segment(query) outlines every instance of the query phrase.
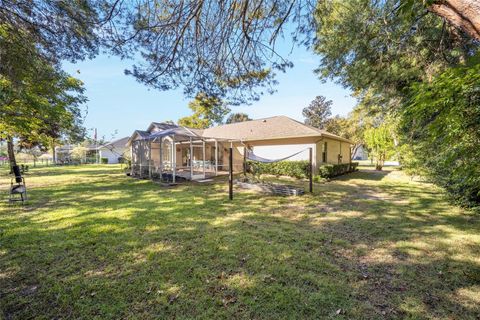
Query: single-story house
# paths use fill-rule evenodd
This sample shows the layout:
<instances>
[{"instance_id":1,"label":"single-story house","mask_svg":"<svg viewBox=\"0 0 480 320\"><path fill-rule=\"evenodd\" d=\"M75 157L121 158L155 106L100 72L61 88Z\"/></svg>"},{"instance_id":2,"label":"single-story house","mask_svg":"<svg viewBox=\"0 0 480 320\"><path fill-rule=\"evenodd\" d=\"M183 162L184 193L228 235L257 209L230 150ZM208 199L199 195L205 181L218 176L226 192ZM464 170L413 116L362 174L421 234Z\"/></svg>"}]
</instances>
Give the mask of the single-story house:
<instances>
[{"instance_id":1,"label":"single-story house","mask_svg":"<svg viewBox=\"0 0 480 320\"><path fill-rule=\"evenodd\" d=\"M232 169L237 172L243 170L244 156L254 153L257 157L280 159L299 152L293 159L308 159L309 155L308 148L312 148L314 173L321 164L349 163L351 158L350 150L353 143L349 140L322 130L309 126L285 116L276 116L267 118L217 126L205 129L194 129L183 127L168 123L158 123L154 122L144 131L136 130L129 139L127 144L131 150L132 168L132 175L155 177L169 175L174 179L179 176L191 180L202 179L208 176L212 176L229 170L229 147L233 148L233 158Z\"/></svg>"},{"instance_id":2,"label":"single-story house","mask_svg":"<svg viewBox=\"0 0 480 320\"><path fill-rule=\"evenodd\" d=\"M115 164L121 162L125 157L125 153L127 149L126 145L130 137L125 137L120 139L115 140L103 145L99 146L98 149L100 159L106 158L109 164Z\"/></svg>"},{"instance_id":3,"label":"single-story house","mask_svg":"<svg viewBox=\"0 0 480 320\"><path fill-rule=\"evenodd\" d=\"M118 139L105 144L101 145L90 144L82 147L86 150L85 151L84 159L81 159L82 162L89 163L95 163L102 158L107 158L109 163L119 163L119 158L123 158L127 149L126 145L130 137L123 137L125 138ZM74 149L80 145L65 144L60 146L55 147L55 158L57 163L70 163L73 161L72 156Z\"/></svg>"}]
</instances>

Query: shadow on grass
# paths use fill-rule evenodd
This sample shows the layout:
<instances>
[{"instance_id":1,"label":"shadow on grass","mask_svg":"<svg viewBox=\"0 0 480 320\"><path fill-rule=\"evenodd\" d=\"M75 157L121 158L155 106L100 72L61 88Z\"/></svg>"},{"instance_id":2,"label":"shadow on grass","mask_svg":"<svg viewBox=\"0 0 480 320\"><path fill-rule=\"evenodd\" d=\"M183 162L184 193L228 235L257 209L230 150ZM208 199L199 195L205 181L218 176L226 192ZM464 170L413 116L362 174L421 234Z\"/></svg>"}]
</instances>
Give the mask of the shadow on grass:
<instances>
[{"instance_id":1,"label":"shadow on grass","mask_svg":"<svg viewBox=\"0 0 480 320\"><path fill-rule=\"evenodd\" d=\"M234 202L227 201L226 184L187 184L173 188L164 188L147 181L135 180L104 169L81 170L82 178L89 177L90 181L31 190L32 202L25 208L0 208L2 250L0 254L1 276L1 303L5 318L45 317L86 318L303 318L395 318L450 317L460 314L473 320L479 307L456 292L473 290L478 283L479 266L471 257L478 253L478 242L469 242L467 236L480 233L479 217L457 214L434 192L420 185L383 183L371 174L359 172L316 187L315 194L297 198L270 197L246 192L236 192ZM471 244L460 249L448 243L458 237ZM66 170L68 175L80 174L77 170ZM63 170L47 176L63 175Z\"/></svg>"}]
</instances>

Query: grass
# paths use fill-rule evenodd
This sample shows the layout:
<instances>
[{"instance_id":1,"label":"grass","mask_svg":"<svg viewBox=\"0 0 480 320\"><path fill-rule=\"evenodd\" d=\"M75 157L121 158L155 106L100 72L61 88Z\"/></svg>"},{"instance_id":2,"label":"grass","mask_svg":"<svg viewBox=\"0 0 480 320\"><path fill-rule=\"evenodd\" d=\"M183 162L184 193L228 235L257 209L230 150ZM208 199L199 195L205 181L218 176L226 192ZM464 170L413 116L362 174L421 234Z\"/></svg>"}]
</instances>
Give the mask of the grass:
<instances>
[{"instance_id":1,"label":"grass","mask_svg":"<svg viewBox=\"0 0 480 320\"><path fill-rule=\"evenodd\" d=\"M132 179L120 173L117 166L87 166L32 169L26 177L31 199L27 206L10 206L5 202L0 203L0 307L4 319L95 319L214 319L477 319L480 312L480 216L449 205L441 191L432 185L411 181L398 171L381 173L363 170L324 184L315 185L315 194L301 197L282 197L264 196L244 191L236 191L234 202L228 202L225 181L206 184L187 184L168 189L148 181ZM4 190L9 182L4 171L0 176L0 184Z\"/></svg>"}]
</instances>

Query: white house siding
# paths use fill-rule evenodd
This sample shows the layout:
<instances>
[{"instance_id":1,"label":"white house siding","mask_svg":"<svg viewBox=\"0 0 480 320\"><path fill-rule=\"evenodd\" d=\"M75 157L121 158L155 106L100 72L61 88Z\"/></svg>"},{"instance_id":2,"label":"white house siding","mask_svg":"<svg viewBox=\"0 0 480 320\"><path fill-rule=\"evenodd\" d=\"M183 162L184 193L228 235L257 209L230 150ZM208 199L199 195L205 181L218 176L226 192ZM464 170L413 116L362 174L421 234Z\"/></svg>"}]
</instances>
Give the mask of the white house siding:
<instances>
[{"instance_id":1,"label":"white house siding","mask_svg":"<svg viewBox=\"0 0 480 320\"><path fill-rule=\"evenodd\" d=\"M121 148L115 148L113 151L106 148L102 148L99 150L100 156L100 158L107 158L109 164L115 164L119 163L118 158L122 156L125 150L125 148L119 149Z\"/></svg>"},{"instance_id":2,"label":"white house siding","mask_svg":"<svg viewBox=\"0 0 480 320\"><path fill-rule=\"evenodd\" d=\"M359 146L356 151L353 157L354 160L368 160L368 156L366 151L363 146Z\"/></svg>"},{"instance_id":3,"label":"white house siding","mask_svg":"<svg viewBox=\"0 0 480 320\"><path fill-rule=\"evenodd\" d=\"M312 147L313 149L315 146L315 144L291 144L287 145L262 146L254 146L253 149L254 154L260 157L268 159L280 159L301 151L304 151L288 159L289 160L309 160L309 153L308 148Z\"/></svg>"}]
</instances>

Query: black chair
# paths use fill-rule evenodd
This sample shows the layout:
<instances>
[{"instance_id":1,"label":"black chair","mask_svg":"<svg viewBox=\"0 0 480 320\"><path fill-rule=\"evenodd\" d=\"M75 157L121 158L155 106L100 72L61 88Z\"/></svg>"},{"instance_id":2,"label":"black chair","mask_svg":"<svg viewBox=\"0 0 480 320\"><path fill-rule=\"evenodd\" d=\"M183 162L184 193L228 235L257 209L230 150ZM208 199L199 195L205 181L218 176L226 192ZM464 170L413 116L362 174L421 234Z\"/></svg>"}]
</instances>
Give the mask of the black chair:
<instances>
[{"instance_id":1,"label":"black chair","mask_svg":"<svg viewBox=\"0 0 480 320\"><path fill-rule=\"evenodd\" d=\"M25 182L25 179L22 177L20 167L18 166L13 166L12 169L14 176L11 180L10 195L9 202L13 202L20 201L23 203L28 200L27 199L27 190Z\"/></svg>"}]
</instances>

